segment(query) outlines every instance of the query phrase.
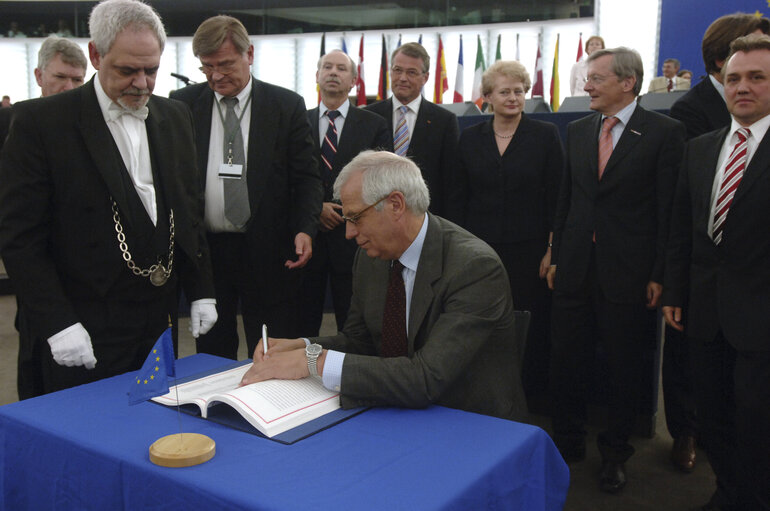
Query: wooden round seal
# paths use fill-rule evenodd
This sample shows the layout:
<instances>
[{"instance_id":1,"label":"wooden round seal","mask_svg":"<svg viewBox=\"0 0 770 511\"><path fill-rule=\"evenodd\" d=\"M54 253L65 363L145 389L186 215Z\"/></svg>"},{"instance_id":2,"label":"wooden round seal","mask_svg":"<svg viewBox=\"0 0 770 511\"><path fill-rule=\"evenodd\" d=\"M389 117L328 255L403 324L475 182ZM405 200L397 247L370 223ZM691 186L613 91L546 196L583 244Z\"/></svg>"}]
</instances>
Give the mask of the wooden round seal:
<instances>
[{"instance_id":1,"label":"wooden round seal","mask_svg":"<svg viewBox=\"0 0 770 511\"><path fill-rule=\"evenodd\" d=\"M206 462L215 455L215 442L207 436L195 433L179 433L166 436L159 439L150 446L149 451L150 460L157 465L167 467L185 467L197 465Z\"/></svg>"}]
</instances>

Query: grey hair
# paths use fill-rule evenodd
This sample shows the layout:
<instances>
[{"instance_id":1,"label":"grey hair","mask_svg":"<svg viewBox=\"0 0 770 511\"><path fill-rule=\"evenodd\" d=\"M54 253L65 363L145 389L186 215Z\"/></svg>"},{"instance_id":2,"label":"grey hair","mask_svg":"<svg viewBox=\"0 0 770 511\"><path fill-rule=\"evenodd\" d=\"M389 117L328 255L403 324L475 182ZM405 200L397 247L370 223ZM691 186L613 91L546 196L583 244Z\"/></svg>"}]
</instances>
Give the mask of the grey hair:
<instances>
[{"instance_id":1,"label":"grey hair","mask_svg":"<svg viewBox=\"0 0 770 511\"><path fill-rule=\"evenodd\" d=\"M328 52L319 58L316 69L320 71L323 60L326 56L332 53L341 53L347 57L349 62L353 80L355 82L357 79L357 67L353 59L346 53L339 49L335 49Z\"/></svg>"},{"instance_id":2,"label":"grey hair","mask_svg":"<svg viewBox=\"0 0 770 511\"><path fill-rule=\"evenodd\" d=\"M87 61L83 50L75 43L67 39L59 37L54 34L45 39L38 53L38 59L37 68L43 71L47 66L57 55L61 55L61 59L64 63L87 70Z\"/></svg>"},{"instance_id":3,"label":"grey hair","mask_svg":"<svg viewBox=\"0 0 770 511\"><path fill-rule=\"evenodd\" d=\"M404 196L407 208L414 214L421 214L427 212L430 202L429 191L418 166L411 160L387 151L379 151L367 150L360 153L341 170L334 184L334 199L340 200L341 190L353 173L362 172L362 190L361 199L367 204L373 204L394 191L400 191ZM381 202L374 208L381 211L384 206Z\"/></svg>"},{"instance_id":4,"label":"grey hair","mask_svg":"<svg viewBox=\"0 0 770 511\"><path fill-rule=\"evenodd\" d=\"M118 34L128 27L137 30L144 28L151 30L158 40L161 52L165 49L166 33L159 15L152 7L138 0L103 0L92 9L89 19L89 29L92 41L98 53L103 56L109 52Z\"/></svg>"},{"instance_id":5,"label":"grey hair","mask_svg":"<svg viewBox=\"0 0 770 511\"><path fill-rule=\"evenodd\" d=\"M636 50L625 47L614 48L597 50L588 57L587 62L590 63L601 57L608 55L612 56L611 71L621 80L627 78L635 78L636 82L633 89L634 97L640 94L644 75L642 59Z\"/></svg>"}]
</instances>

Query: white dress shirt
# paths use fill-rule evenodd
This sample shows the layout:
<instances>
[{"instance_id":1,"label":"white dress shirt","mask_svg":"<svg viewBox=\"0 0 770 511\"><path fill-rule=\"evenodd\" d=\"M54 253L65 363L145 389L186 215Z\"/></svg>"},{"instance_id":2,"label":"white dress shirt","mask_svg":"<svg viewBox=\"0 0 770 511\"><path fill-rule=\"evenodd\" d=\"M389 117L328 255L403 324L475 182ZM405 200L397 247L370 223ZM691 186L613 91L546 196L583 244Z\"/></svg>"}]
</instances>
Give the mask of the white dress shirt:
<instances>
[{"instance_id":1,"label":"white dress shirt","mask_svg":"<svg viewBox=\"0 0 770 511\"><path fill-rule=\"evenodd\" d=\"M408 106L408 110L406 114L406 120L410 142L413 136L417 116L423 96L419 95L412 101L405 105L400 102L395 96L392 97L393 113L392 112L393 130L394 135L397 128L400 115L399 110L401 106Z\"/></svg>"},{"instance_id":2,"label":"white dress shirt","mask_svg":"<svg viewBox=\"0 0 770 511\"><path fill-rule=\"evenodd\" d=\"M738 141L737 130L743 127L733 118L730 129L721 149L717 162L715 177L712 186L710 213L708 225L708 233L713 238L713 228L716 204L723 176L725 172L730 154ZM770 115L764 117L748 127L750 134L747 140L747 151L746 170L759 144L762 140L770 126Z\"/></svg>"},{"instance_id":3,"label":"white dress shirt","mask_svg":"<svg viewBox=\"0 0 770 511\"><path fill-rule=\"evenodd\" d=\"M411 300L418 266L427 231L428 223L428 215L427 212L424 216L421 228L416 238L407 249L398 259L404 267L402 271L406 297L406 314L407 336L409 323ZM325 387L334 391L341 391L342 366L344 361L345 353L340 352L333 350L327 350L322 379ZM309 340L305 339L306 344L309 344Z\"/></svg>"},{"instance_id":4,"label":"white dress shirt","mask_svg":"<svg viewBox=\"0 0 770 511\"><path fill-rule=\"evenodd\" d=\"M207 230L211 232L241 232L225 217L224 208L225 208L223 178L219 178L219 169L224 161L224 132L223 119L226 114L226 106L220 102L224 96L214 91L214 102L212 106L212 117L205 187L205 212L204 219ZM252 106L250 103L240 122L243 139L245 163L242 170L245 174L248 164L249 129ZM234 109L236 115L240 116L246 103L250 96L253 84L250 77L247 85L236 95L238 102ZM221 109L222 117L220 115L217 103Z\"/></svg>"},{"instance_id":5,"label":"white dress shirt","mask_svg":"<svg viewBox=\"0 0 770 511\"><path fill-rule=\"evenodd\" d=\"M94 86L98 102L106 123L119 150L120 154L139 197L153 224L157 225L157 207L148 140L145 122L132 115L121 115L114 119L110 112L111 108L125 109L110 99L105 92L97 75L94 81Z\"/></svg>"},{"instance_id":6,"label":"white dress shirt","mask_svg":"<svg viewBox=\"0 0 770 511\"><path fill-rule=\"evenodd\" d=\"M335 126L337 133L337 145L339 145L345 121L349 112L350 104L349 100L346 100L337 110L340 114L335 120ZM322 101L319 106L319 147L323 145L323 141L329 126L329 119L326 113L329 109Z\"/></svg>"}]
</instances>

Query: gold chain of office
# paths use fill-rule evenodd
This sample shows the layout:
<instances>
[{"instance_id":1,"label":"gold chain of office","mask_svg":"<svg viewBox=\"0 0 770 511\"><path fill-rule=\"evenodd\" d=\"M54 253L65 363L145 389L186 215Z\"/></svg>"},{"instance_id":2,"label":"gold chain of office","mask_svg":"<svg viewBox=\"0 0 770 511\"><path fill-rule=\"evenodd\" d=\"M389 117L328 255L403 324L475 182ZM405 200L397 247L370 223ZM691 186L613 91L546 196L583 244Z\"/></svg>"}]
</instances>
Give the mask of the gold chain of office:
<instances>
[{"instance_id":1,"label":"gold chain of office","mask_svg":"<svg viewBox=\"0 0 770 511\"><path fill-rule=\"evenodd\" d=\"M117 205L113 198L112 202L113 218L118 241L122 256L128 267L135 275L143 277L149 277L151 283L155 286L161 286L165 284L170 277L173 267L175 239L175 229L173 209L170 210L169 217L169 237L168 266L164 267L159 255L157 263L152 265L148 268L144 269L138 267L133 260L127 244Z\"/></svg>"}]
</instances>

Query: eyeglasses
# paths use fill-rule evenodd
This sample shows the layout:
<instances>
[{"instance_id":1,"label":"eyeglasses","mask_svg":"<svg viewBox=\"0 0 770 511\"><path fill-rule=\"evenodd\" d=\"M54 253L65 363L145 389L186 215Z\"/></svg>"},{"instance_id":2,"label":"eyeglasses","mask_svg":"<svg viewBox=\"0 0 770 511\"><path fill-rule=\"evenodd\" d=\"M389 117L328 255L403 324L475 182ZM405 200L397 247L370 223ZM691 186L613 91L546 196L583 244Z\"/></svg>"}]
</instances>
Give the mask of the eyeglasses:
<instances>
[{"instance_id":1,"label":"eyeglasses","mask_svg":"<svg viewBox=\"0 0 770 511\"><path fill-rule=\"evenodd\" d=\"M368 206L359 212L349 217L342 214L342 219L346 222L350 222L351 224L356 225L363 215L370 209L374 207L387 198L391 195L389 194L380 199L374 203Z\"/></svg>"},{"instance_id":2,"label":"eyeglasses","mask_svg":"<svg viewBox=\"0 0 770 511\"><path fill-rule=\"evenodd\" d=\"M406 74L409 79L415 79L419 77L424 74L424 73L416 69L409 69L405 70L400 67L391 67L391 75L395 77L395 76L399 76L402 74Z\"/></svg>"},{"instance_id":3,"label":"eyeglasses","mask_svg":"<svg viewBox=\"0 0 770 511\"><path fill-rule=\"evenodd\" d=\"M238 62L227 62L219 65L214 65L204 64L198 68L199 70L208 76L216 72L223 75L228 75L236 71Z\"/></svg>"},{"instance_id":4,"label":"eyeglasses","mask_svg":"<svg viewBox=\"0 0 770 511\"><path fill-rule=\"evenodd\" d=\"M586 82L598 85L602 83L610 77L608 76L618 76L613 73L610 73L612 74L606 76L594 74L587 77Z\"/></svg>"}]
</instances>

